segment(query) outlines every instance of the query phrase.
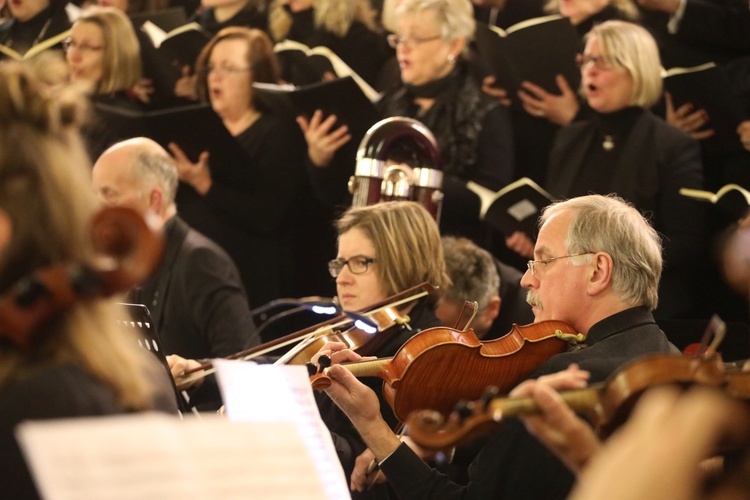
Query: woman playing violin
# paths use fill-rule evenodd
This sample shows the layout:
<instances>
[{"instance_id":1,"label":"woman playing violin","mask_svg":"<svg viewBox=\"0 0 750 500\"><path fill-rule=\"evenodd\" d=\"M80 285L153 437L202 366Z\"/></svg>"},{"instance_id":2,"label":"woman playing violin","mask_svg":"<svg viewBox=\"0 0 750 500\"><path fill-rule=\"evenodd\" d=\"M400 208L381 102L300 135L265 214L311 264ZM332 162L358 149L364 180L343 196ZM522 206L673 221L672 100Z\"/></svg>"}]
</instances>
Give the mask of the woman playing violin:
<instances>
[{"instance_id":1,"label":"woman playing violin","mask_svg":"<svg viewBox=\"0 0 750 500\"><path fill-rule=\"evenodd\" d=\"M76 128L79 122L80 101L61 95L52 95L29 70L16 63L0 66L0 249L1 328L0 333L0 463L0 487L5 498L35 498L37 493L13 434L17 424L25 420L104 415L154 409L177 412L174 396L154 357L116 327L115 319L123 315L111 300L93 299L76 303L48 319L27 337L19 341L6 317L16 295L9 288L38 269L66 263L93 264L91 246L84 237L96 203L88 181L90 167Z\"/></svg>"}]
</instances>

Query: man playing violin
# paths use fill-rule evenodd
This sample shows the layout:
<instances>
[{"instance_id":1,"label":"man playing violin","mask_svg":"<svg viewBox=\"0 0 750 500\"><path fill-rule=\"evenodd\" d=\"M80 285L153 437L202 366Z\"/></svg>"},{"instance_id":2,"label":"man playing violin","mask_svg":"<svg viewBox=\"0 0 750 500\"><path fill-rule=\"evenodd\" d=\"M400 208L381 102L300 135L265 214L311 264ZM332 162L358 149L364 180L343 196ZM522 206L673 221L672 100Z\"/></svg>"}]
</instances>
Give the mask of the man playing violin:
<instances>
[{"instance_id":1,"label":"man playing violin","mask_svg":"<svg viewBox=\"0 0 750 500\"><path fill-rule=\"evenodd\" d=\"M530 379L564 370L573 362L589 373L592 382L602 381L624 363L648 353L677 352L656 324L651 313L658 301L657 291L662 268L661 245L657 234L637 210L616 196L591 195L556 203L544 210L534 253L535 260L529 262L521 284L529 289L528 298L537 322L551 319L565 321L586 336L585 344L553 357L537 369ZM564 498L575 478L564 465L525 430L521 421L509 421L488 443L472 464L468 486L457 485L428 466L393 434L380 417L376 396L343 367L335 364L327 371L333 382L327 393L349 417L378 461L381 469L400 498ZM329 344L320 351L332 352L333 363L358 360L359 356L336 344ZM353 489L363 489L364 479L356 470L351 480Z\"/></svg>"},{"instance_id":2,"label":"man playing violin","mask_svg":"<svg viewBox=\"0 0 750 500\"><path fill-rule=\"evenodd\" d=\"M258 344L258 338L243 285L236 267L229 256L213 242L187 225L177 214L175 195L177 187L177 170L171 158L161 146L148 138L134 138L114 145L102 154L94 165L92 176L93 185L101 201L108 205L134 208L162 228L165 239L165 256L155 274L139 289L132 294L132 301L146 305L149 309L166 353L187 358L206 358L226 356ZM195 388L191 395L191 403L202 409L217 409L220 405L220 397L214 384ZM170 365L176 364L177 359L170 359Z\"/></svg>"}]
</instances>

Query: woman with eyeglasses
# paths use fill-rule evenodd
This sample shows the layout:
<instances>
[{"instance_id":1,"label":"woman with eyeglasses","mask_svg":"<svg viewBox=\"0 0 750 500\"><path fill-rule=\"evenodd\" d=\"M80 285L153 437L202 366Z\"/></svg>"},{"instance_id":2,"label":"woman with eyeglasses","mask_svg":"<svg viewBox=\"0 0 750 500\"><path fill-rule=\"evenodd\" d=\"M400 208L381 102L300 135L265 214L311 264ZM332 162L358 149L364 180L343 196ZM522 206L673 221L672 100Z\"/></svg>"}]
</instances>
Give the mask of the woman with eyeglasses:
<instances>
[{"instance_id":1,"label":"woman with eyeglasses","mask_svg":"<svg viewBox=\"0 0 750 500\"><path fill-rule=\"evenodd\" d=\"M70 81L83 89L94 105L91 119L84 125L82 132L85 138L90 157L95 160L107 147L121 138L122 132L115 124L111 123L97 111L96 105L100 104L109 107L119 108L129 111L142 111L143 96L138 90L142 75L139 43L130 20L122 11L113 7L95 7L86 8L70 30L70 35L63 43Z\"/></svg>"},{"instance_id":2,"label":"woman with eyeglasses","mask_svg":"<svg viewBox=\"0 0 750 500\"><path fill-rule=\"evenodd\" d=\"M339 304L346 310L358 311L366 309L393 295L428 281L440 290L450 283L446 273L439 231L433 218L422 206L414 202L388 202L365 207L351 208L336 222L338 237L337 258L329 263L329 271L335 279ZM332 433L337 450L348 479L353 469L355 459L367 449L347 418L322 392L318 397L322 416ZM421 330L441 325L434 312L439 296L420 299L399 309L400 313L409 316L408 327L401 327L395 332L381 332L388 335L390 339L375 352L376 357L393 356L403 343ZM394 427L397 422L385 400L381 399L381 410L387 421ZM367 379L367 383L380 395L382 383L380 379Z\"/></svg>"},{"instance_id":3,"label":"woman with eyeglasses","mask_svg":"<svg viewBox=\"0 0 750 500\"><path fill-rule=\"evenodd\" d=\"M556 138L551 154L546 188L554 197L567 198L594 193L602 194L615 193L632 203L643 213L650 215L652 224L664 237L665 268L660 289L657 317L672 318L694 313L697 305L694 287L700 283L705 231L705 207L679 194L679 189L685 187L702 189L703 173L698 142L648 111L661 96L662 86L660 57L655 41L644 28L628 22L609 21L594 27L587 36L585 48L581 57L582 91L593 114L589 119L577 121L561 129Z\"/></svg>"},{"instance_id":4,"label":"woman with eyeglasses","mask_svg":"<svg viewBox=\"0 0 750 500\"><path fill-rule=\"evenodd\" d=\"M404 116L416 119L425 124L435 136L440 150L445 177L442 189L445 195L440 223L442 233L467 236L482 246L489 246L490 232L479 219L479 198L465 187L467 181L473 181L492 190L498 190L512 180L514 157L509 111L481 91L480 84L470 68L467 58L467 44L473 36L475 27L470 0L402 0L396 8L397 29L388 40L395 47L400 71L400 83L385 92L377 106L381 117ZM353 170L354 160L351 149L342 147L352 139L346 126L335 128L336 116L325 116L319 110L309 120L304 117L297 118L307 138L311 174L321 196L331 203L342 202L346 196L346 183Z\"/></svg>"},{"instance_id":5,"label":"woman with eyeglasses","mask_svg":"<svg viewBox=\"0 0 750 500\"><path fill-rule=\"evenodd\" d=\"M279 71L272 44L268 36L260 30L236 27L222 29L204 48L197 61L198 89L201 99L208 102L245 153L247 161L245 168L241 170L214 162L205 151L194 163L185 155L180 144L170 144L169 148L176 161L181 181L177 201L180 212L188 223L224 248L238 266L252 306L256 307L274 299L298 293L292 286L307 269L295 270L295 250L315 248L319 241L309 240L303 248L303 242L295 240L296 232L301 225L316 222L306 220L313 207L297 204L305 192L304 141L294 122L264 106L253 92L253 83L279 83Z\"/></svg>"}]
</instances>

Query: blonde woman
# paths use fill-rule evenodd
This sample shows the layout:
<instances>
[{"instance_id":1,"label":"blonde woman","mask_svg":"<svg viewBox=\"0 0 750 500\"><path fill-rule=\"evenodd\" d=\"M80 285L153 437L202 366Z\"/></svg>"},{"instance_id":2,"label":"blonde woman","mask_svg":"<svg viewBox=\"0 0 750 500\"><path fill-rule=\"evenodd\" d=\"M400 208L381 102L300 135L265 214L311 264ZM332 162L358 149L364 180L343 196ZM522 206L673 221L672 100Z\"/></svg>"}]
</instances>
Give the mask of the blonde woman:
<instances>
[{"instance_id":1,"label":"blonde woman","mask_svg":"<svg viewBox=\"0 0 750 500\"><path fill-rule=\"evenodd\" d=\"M289 39L311 47L320 46L328 47L356 72L371 84L375 83L379 70L392 53L379 32L369 0L274 0L269 13L269 31L276 42ZM283 68L285 79L289 80L289 74L294 75L293 68Z\"/></svg>"},{"instance_id":2,"label":"blonde woman","mask_svg":"<svg viewBox=\"0 0 750 500\"><path fill-rule=\"evenodd\" d=\"M7 498L34 498L38 496L13 434L16 425L24 420L105 415L155 409L176 413L175 399L162 370L150 353L138 347L136 340L117 327L115 319L124 315L111 299L95 299L77 303L48 321L34 333L28 346L18 345L6 335L7 328L0 335L0 420L0 487ZM77 134L80 101L60 95L52 95L28 69L14 63L0 66L0 165L0 293L4 293L19 280L40 268L69 262L92 263L92 253L85 234L96 203L89 185L90 165Z\"/></svg>"}]
</instances>

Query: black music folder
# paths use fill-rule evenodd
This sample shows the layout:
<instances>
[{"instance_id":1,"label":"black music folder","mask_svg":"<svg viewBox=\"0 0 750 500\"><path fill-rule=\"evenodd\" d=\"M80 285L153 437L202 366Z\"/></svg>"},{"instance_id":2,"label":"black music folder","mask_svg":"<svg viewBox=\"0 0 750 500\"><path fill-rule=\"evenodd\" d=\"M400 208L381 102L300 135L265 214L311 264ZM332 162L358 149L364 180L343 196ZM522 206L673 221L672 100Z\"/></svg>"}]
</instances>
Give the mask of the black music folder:
<instances>
[{"instance_id":1,"label":"black music folder","mask_svg":"<svg viewBox=\"0 0 750 500\"><path fill-rule=\"evenodd\" d=\"M297 87L286 85L278 85L257 83L253 85L254 91L259 100L270 108L292 116L304 115L309 118L317 109L321 109L326 116L333 114L337 116L337 125L347 125L354 141L359 141L370 127L380 119L379 115L373 104L353 78L348 77Z\"/></svg>"},{"instance_id":2,"label":"black music folder","mask_svg":"<svg viewBox=\"0 0 750 500\"><path fill-rule=\"evenodd\" d=\"M476 194L481 199L480 219L487 221L490 225L508 237L517 231L522 231L533 241L536 237L538 219L543 209L553 201L552 196L532 180L525 177L509 184L497 192L491 190L471 181L467 183L467 188Z\"/></svg>"},{"instance_id":3,"label":"black music folder","mask_svg":"<svg viewBox=\"0 0 750 500\"><path fill-rule=\"evenodd\" d=\"M173 142L178 145L193 162L197 161L201 152L208 151L210 155L209 161L213 164L227 165L243 170L249 162L246 154L239 144L226 128L220 118L213 110L209 104L194 104L154 111L137 111L99 103L95 104L97 113L113 128L120 139L142 136L151 138L166 149L169 143Z\"/></svg>"},{"instance_id":4,"label":"black music folder","mask_svg":"<svg viewBox=\"0 0 750 500\"><path fill-rule=\"evenodd\" d=\"M679 189L680 194L697 200L706 201L712 203L734 218L739 219L746 215L750 206L750 192L741 186L736 184L730 183L722 187L715 193L703 190L684 188Z\"/></svg>"},{"instance_id":5,"label":"black music folder","mask_svg":"<svg viewBox=\"0 0 750 500\"><path fill-rule=\"evenodd\" d=\"M727 153L741 153L743 149L736 130L740 122L747 118L740 101L723 70L711 62L701 65L687 68L676 67L666 70L664 74L664 85L665 91L671 94L675 110L685 103L692 103L694 110L704 109L710 119L704 128L714 130L714 136L701 140L702 145L709 150Z\"/></svg>"},{"instance_id":6,"label":"black music folder","mask_svg":"<svg viewBox=\"0 0 750 500\"><path fill-rule=\"evenodd\" d=\"M478 22L475 37L477 50L480 60L488 71L496 78L497 86L502 87L514 98L522 82L527 81L537 84L552 94L559 95L560 91L555 80L557 74L562 74L572 89L577 89L580 83L580 71L575 62L575 57L583 48L580 38L568 19L556 15L530 19L513 25L506 30Z\"/></svg>"}]
</instances>

